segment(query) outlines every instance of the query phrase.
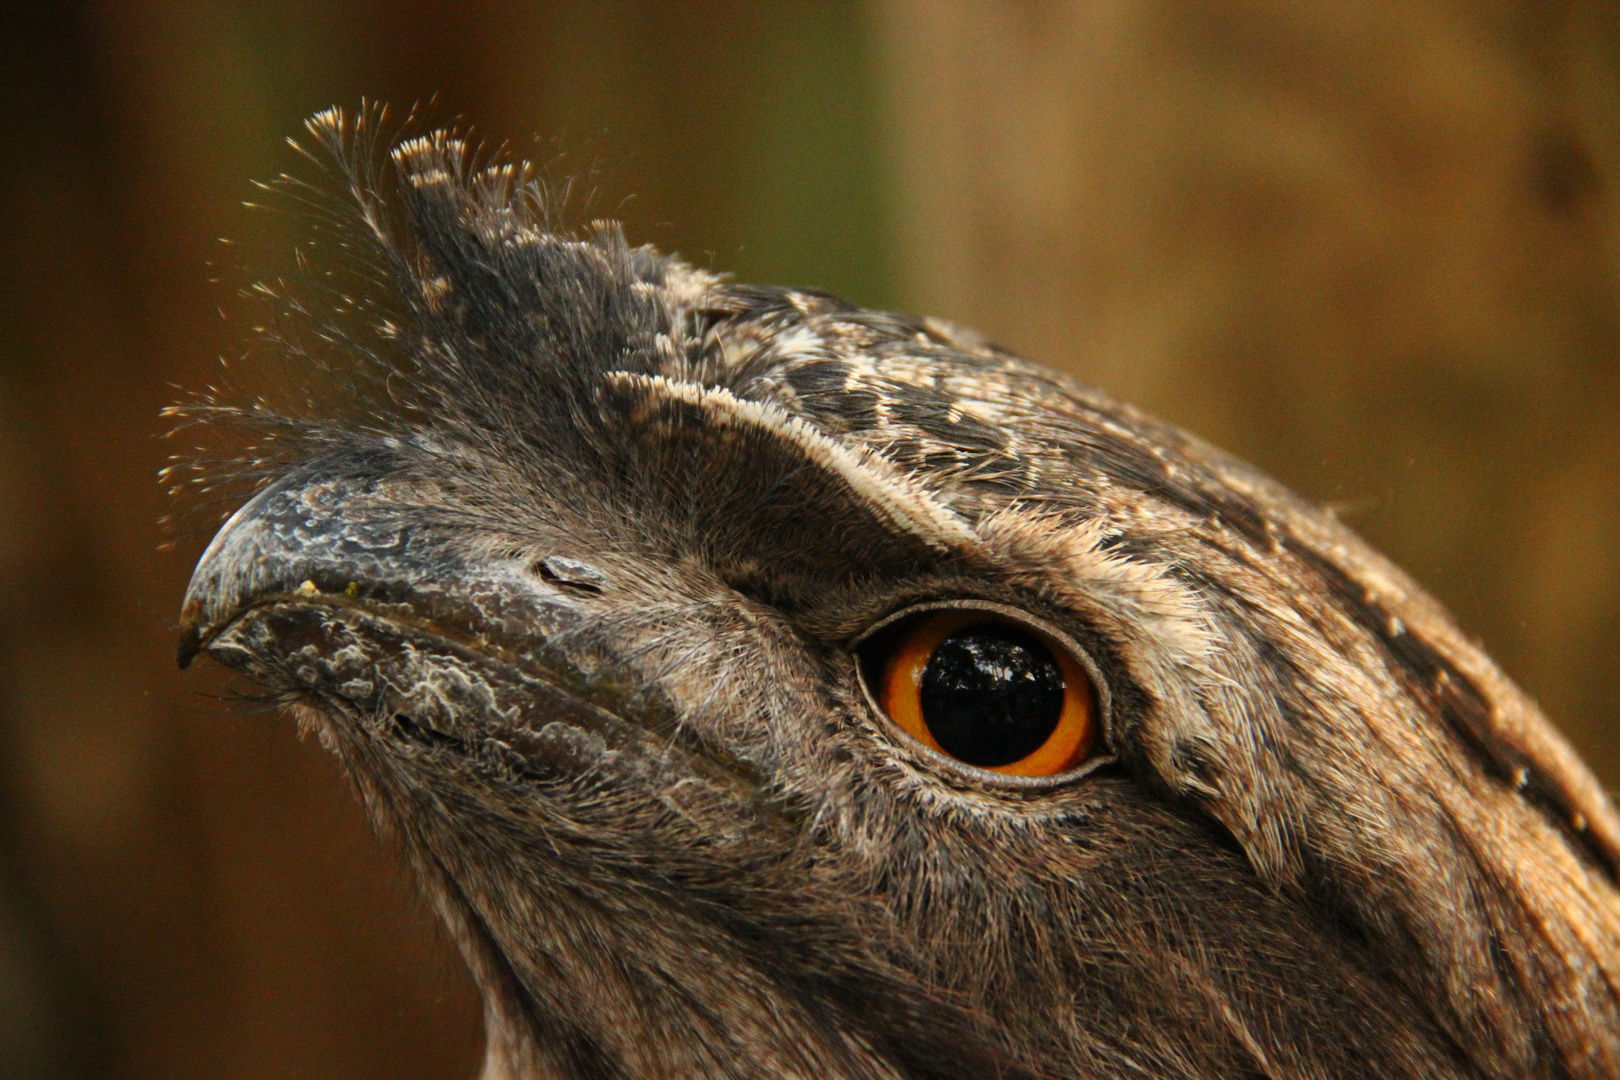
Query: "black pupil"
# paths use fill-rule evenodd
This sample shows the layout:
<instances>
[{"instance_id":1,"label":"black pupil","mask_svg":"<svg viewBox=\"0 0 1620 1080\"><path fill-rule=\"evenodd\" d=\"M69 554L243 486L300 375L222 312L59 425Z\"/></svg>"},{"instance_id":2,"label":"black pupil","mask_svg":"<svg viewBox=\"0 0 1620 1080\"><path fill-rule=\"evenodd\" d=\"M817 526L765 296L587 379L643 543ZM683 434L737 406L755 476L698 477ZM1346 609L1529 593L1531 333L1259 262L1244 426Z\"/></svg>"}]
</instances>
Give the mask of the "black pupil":
<instances>
[{"instance_id":1,"label":"black pupil","mask_svg":"<svg viewBox=\"0 0 1620 1080\"><path fill-rule=\"evenodd\" d=\"M1060 669L1046 646L1030 634L1005 625L981 624L967 627L946 638L933 652L922 673L919 700L923 720L941 747L952 756L971 765L994 768L1019 761L1041 747L1055 730L1064 706L1064 683Z\"/></svg>"}]
</instances>

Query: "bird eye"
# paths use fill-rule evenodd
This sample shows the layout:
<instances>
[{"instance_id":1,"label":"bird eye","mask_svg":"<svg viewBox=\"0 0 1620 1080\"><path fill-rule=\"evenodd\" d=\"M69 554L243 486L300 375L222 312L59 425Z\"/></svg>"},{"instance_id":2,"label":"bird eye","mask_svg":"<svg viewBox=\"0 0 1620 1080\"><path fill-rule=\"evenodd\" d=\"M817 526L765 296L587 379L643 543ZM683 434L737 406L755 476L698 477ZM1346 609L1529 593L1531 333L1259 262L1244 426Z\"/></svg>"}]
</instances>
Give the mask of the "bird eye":
<instances>
[{"instance_id":1,"label":"bird eye","mask_svg":"<svg viewBox=\"0 0 1620 1080\"><path fill-rule=\"evenodd\" d=\"M1045 777L1067 772L1085 762L1097 743L1097 694L1092 679L1072 649L1052 634L994 609L948 608L925 612L872 636L870 648L863 650L863 665L873 699L897 726L928 747L966 765L1016 777Z\"/></svg>"}]
</instances>

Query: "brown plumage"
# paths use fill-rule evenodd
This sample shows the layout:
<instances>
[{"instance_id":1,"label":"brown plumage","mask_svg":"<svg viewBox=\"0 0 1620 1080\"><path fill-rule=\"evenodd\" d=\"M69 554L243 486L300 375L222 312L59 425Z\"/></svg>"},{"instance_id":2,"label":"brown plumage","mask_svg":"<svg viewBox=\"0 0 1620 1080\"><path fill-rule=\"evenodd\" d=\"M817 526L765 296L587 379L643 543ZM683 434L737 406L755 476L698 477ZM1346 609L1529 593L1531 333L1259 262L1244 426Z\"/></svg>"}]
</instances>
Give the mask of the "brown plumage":
<instances>
[{"instance_id":1,"label":"brown plumage","mask_svg":"<svg viewBox=\"0 0 1620 1080\"><path fill-rule=\"evenodd\" d=\"M362 406L290 419L250 406L239 415L275 435L262 489L219 531L185 597L182 663L205 651L278 696L341 758L378 824L398 836L483 988L489 1040L486 1077L1609 1077L1620 1075L1620 821L1591 776L1530 703L1415 585L1319 509L1181 432L938 321L857 309L821 293L734 284L624 240L614 224L557 231L523 168L483 163L448 133L402 143L373 175L364 138L336 111L310 122L352 195L349 210L322 218L344 275L267 285L291 313L273 337L338 353ZM955 763L899 732L874 703L868 630L896 613L943 602L1014 613L1074 644L1096 682L1101 740L1085 765L1050 780L1016 780Z\"/></svg>"}]
</instances>

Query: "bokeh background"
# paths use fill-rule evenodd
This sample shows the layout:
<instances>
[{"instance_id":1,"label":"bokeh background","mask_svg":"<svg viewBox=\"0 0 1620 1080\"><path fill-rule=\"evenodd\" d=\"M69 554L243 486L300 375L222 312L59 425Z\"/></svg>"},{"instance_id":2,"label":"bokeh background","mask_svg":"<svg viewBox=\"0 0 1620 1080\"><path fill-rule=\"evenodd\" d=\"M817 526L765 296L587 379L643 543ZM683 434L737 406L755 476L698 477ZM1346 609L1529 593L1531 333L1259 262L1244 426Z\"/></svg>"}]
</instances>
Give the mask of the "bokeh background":
<instances>
[{"instance_id":1,"label":"bokeh background","mask_svg":"<svg viewBox=\"0 0 1620 1080\"><path fill-rule=\"evenodd\" d=\"M469 120L487 137L594 173L595 210L617 213L631 234L745 278L826 287L865 304L906 307L958 319L1200 433L1324 501L1427 584L1541 702L1611 787L1620 783L1620 294L1616 208L1620 168L1620 8L1571 0L1340 0L1334 3L1175 0L517 4L344 0L181 2L9 4L0 23L0 961L0 1078L471 1078L479 1061L479 1020L470 985L386 846L371 837L338 771L281 718L224 702L218 674L174 670L172 617L202 536L164 537L162 405L210 381L247 332L219 278L233 256L216 239L270 229L239 204L294 159L282 141L314 110L367 96Z\"/></svg>"}]
</instances>

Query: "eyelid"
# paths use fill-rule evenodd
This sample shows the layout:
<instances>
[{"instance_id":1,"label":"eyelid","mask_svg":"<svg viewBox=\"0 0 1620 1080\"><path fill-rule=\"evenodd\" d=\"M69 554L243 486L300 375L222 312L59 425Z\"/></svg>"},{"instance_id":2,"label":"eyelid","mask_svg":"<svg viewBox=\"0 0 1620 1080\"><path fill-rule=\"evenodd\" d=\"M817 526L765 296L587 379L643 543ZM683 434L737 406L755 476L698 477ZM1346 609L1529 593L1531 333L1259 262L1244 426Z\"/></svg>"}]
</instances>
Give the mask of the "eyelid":
<instances>
[{"instance_id":1,"label":"eyelid","mask_svg":"<svg viewBox=\"0 0 1620 1080\"><path fill-rule=\"evenodd\" d=\"M1087 651L1067 632L1044 619L1012 605L977 599L951 599L917 603L885 616L855 638L849 648L857 659L858 679L863 699L888 734L916 755L990 786L1020 789L1045 789L1063 786L1117 760L1113 753L1112 702L1108 683ZM1073 768L1052 775L1023 776L975 766L952 757L910 733L889 716L872 684L872 665L864 652L887 633L929 613L952 610L1000 616L1056 643L1089 680L1095 711L1096 733L1091 754Z\"/></svg>"}]
</instances>

